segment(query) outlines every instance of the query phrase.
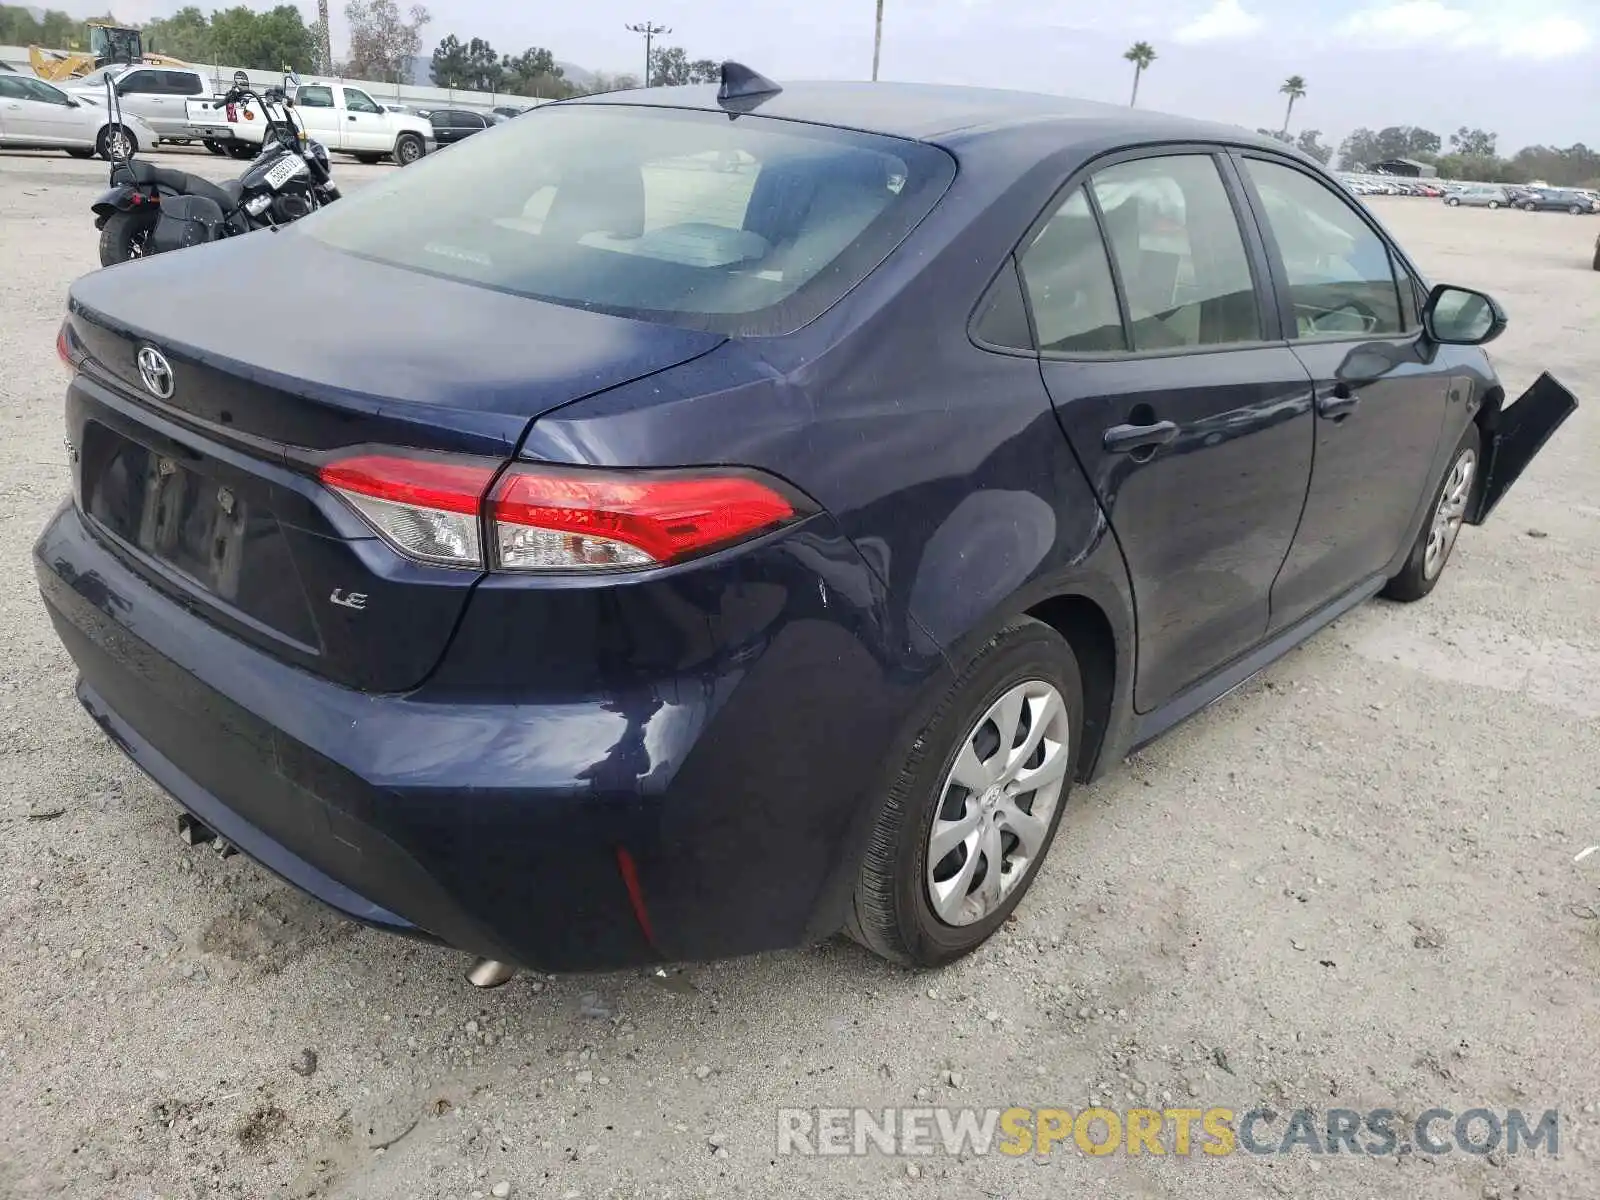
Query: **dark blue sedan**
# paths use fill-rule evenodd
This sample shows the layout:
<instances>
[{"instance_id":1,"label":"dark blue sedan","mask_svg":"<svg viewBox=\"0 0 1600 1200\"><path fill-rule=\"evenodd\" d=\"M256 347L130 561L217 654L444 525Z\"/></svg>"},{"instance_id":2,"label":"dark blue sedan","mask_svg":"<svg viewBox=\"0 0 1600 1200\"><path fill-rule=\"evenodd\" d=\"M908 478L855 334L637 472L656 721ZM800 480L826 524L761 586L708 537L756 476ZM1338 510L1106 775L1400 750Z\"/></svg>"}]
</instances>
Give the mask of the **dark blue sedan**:
<instances>
[{"instance_id":1,"label":"dark blue sedan","mask_svg":"<svg viewBox=\"0 0 1600 1200\"><path fill-rule=\"evenodd\" d=\"M980 945L1018 904L1046 856L1073 782L1091 779L1372 595L1418 600L1436 586L1462 525L1481 523L1576 402L1548 375L1509 405L1482 349L1506 320L1489 296L1430 284L1375 219L1314 162L1240 129L1051 97L948 88L832 83L779 87L730 64L722 86L607 95L540 107L290 227L100 271L75 283L60 338L74 492L36 544L36 573L89 714L184 808L188 821L360 921L473 951L489 982L516 966L571 970L727 956L804 943L843 930L892 961L936 966Z\"/></svg>"}]
</instances>

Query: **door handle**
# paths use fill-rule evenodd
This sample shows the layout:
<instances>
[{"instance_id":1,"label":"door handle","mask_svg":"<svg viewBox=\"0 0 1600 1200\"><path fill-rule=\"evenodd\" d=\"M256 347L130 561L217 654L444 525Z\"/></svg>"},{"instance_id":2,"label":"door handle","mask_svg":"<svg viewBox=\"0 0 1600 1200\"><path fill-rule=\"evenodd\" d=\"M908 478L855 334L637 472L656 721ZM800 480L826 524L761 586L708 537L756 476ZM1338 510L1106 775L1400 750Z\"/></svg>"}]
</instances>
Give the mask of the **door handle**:
<instances>
[{"instance_id":1,"label":"door handle","mask_svg":"<svg viewBox=\"0 0 1600 1200\"><path fill-rule=\"evenodd\" d=\"M354 122L358 119L355 114L347 114L347 120Z\"/></svg>"},{"instance_id":2,"label":"door handle","mask_svg":"<svg viewBox=\"0 0 1600 1200\"><path fill-rule=\"evenodd\" d=\"M1174 440L1180 429L1174 422L1168 420L1147 424L1122 424L1107 429L1103 436L1103 448L1110 453L1136 453L1142 451L1151 451Z\"/></svg>"},{"instance_id":3,"label":"door handle","mask_svg":"<svg viewBox=\"0 0 1600 1200\"><path fill-rule=\"evenodd\" d=\"M1336 422L1341 422L1353 412L1360 403L1360 395L1348 382L1339 381L1329 394L1318 397L1316 406L1318 415Z\"/></svg>"}]
</instances>

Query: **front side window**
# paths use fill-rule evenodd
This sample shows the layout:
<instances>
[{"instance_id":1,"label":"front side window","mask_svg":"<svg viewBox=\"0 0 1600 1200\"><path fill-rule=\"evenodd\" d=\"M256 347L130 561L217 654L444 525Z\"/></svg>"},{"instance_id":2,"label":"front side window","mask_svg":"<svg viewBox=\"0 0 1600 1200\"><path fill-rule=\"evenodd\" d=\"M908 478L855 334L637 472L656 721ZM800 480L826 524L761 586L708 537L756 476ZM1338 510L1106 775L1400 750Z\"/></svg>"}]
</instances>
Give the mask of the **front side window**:
<instances>
[{"instance_id":1,"label":"front side window","mask_svg":"<svg viewBox=\"0 0 1600 1200\"><path fill-rule=\"evenodd\" d=\"M122 94L157 94L164 91L155 71L136 71L122 77L117 86L117 91Z\"/></svg>"},{"instance_id":2,"label":"front side window","mask_svg":"<svg viewBox=\"0 0 1600 1200\"><path fill-rule=\"evenodd\" d=\"M66 107L69 103L67 94L40 80L24 78L21 81L26 97L41 102Z\"/></svg>"},{"instance_id":3,"label":"front side window","mask_svg":"<svg viewBox=\"0 0 1600 1200\"><path fill-rule=\"evenodd\" d=\"M1262 338L1260 308L1238 220L1214 159L1210 155L1194 154L1133 160L1097 172L1091 182L1125 296L1134 351L1256 342Z\"/></svg>"},{"instance_id":4,"label":"front side window","mask_svg":"<svg viewBox=\"0 0 1600 1200\"><path fill-rule=\"evenodd\" d=\"M0 98L19 99L29 98L22 85L23 81L15 76L0 74Z\"/></svg>"},{"instance_id":5,"label":"front side window","mask_svg":"<svg viewBox=\"0 0 1600 1200\"><path fill-rule=\"evenodd\" d=\"M1393 264L1386 244L1366 222L1332 190L1309 175L1285 165L1256 159L1245 159L1245 167L1255 185L1282 258L1293 309L1296 338L1399 336L1405 328Z\"/></svg>"},{"instance_id":6,"label":"front side window","mask_svg":"<svg viewBox=\"0 0 1600 1200\"><path fill-rule=\"evenodd\" d=\"M348 111L381 114L382 110L367 94L359 90L351 88L344 88L343 93L346 107Z\"/></svg>"},{"instance_id":7,"label":"front side window","mask_svg":"<svg viewBox=\"0 0 1600 1200\"><path fill-rule=\"evenodd\" d=\"M332 89L326 86L307 85L301 87L298 93L297 102L301 107L314 108L331 108L335 107Z\"/></svg>"},{"instance_id":8,"label":"front side window","mask_svg":"<svg viewBox=\"0 0 1600 1200\"><path fill-rule=\"evenodd\" d=\"M1025 288L1033 313L1039 349L1047 353L1099 353L1128 350L1111 271L1101 234L1083 189L1076 189L1052 216L1021 259Z\"/></svg>"},{"instance_id":9,"label":"front side window","mask_svg":"<svg viewBox=\"0 0 1600 1200\"><path fill-rule=\"evenodd\" d=\"M880 263L938 200L955 174L947 153L927 144L747 114L732 122L723 114L604 103L544 107L491 139L466 139L447 156L433 157L362 190L295 227L335 248L401 267L563 304L744 336L789 332L820 314Z\"/></svg>"}]
</instances>

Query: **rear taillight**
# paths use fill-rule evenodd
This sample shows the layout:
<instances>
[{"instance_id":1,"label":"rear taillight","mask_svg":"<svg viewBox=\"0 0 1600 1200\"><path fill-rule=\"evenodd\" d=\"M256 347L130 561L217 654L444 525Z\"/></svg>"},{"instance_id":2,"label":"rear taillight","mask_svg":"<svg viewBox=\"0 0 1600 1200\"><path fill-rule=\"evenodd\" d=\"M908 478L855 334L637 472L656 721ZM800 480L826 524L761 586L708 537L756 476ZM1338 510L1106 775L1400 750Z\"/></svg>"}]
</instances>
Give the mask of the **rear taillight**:
<instances>
[{"instance_id":1,"label":"rear taillight","mask_svg":"<svg viewBox=\"0 0 1600 1200\"><path fill-rule=\"evenodd\" d=\"M496 546L496 565L507 570L528 571L648 567L697 555L770 530L796 517L794 506L774 489L745 475L635 477L513 468L499 481L489 505Z\"/></svg>"},{"instance_id":2,"label":"rear taillight","mask_svg":"<svg viewBox=\"0 0 1600 1200\"><path fill-rule=\"evenodd\" d=\"M393 547L414 560L453 566L529 572L644 569L693 557L769 532L806 515L780 486L745 472L652 472L644 474L514 465L501 474L497 466L484 462L369 454L336 461L321 468L319 479L341 496Z\"/></svg>"},{"instance_id":3,"label":"rear taillight","mask_svg":"<svg viewBox=\"0 0 1600 1200\"><path fill-rule=\"evenodd\" d=\"M382 455L363 455L330 463L320 470L320 480L343 497L381 536L403 554L419 561L462 567L481 567L483 562L480 532L481 500L496 472L493 466L453 461Z\"/></svg>"},{"instance_id":4,"label":"rear taillight","mask_svg":"<svg viewBox=\"0 0 1600 1200\"><path fill-rule=\"evenodd\" d=\"M58 332L56 347L58 357L65 371L70 375L76 375L81 355L75 347L70 334L68 323L64 321Z\"/></svg>"}]
</instances>

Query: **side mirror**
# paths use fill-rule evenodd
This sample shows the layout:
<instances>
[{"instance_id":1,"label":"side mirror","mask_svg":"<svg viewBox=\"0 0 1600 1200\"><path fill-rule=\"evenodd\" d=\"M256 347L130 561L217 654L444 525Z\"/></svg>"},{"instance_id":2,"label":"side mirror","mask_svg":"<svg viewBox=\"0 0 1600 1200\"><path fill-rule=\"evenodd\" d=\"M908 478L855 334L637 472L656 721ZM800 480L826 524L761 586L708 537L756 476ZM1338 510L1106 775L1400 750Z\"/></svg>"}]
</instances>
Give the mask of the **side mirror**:
<instances>
[{"instance_id":1,"label":"side mirror","mask_svg":"<svg viewBox=\"0 0 1600 1200\"><path fill-rule=\"evenodd\" d=\"M80 101L72 97L68 96L66 99L66 106L73 108L77 108L82 106Z\"/></svg>"},{"instance_id":2,"label":"side mirror","mask_svg":"<svg viewBox=\"0 0 1600 1200\"><path fill-rule=\"evenodd\" d=\"M1482 292L1449 285L1437 285L1430 294L1422 314L1424 329L1431 340L1444 345L1484 345L1498 337L1506 328L1508 321L1506 313L1493 298Z\"/></svg>"}]
</instances>

